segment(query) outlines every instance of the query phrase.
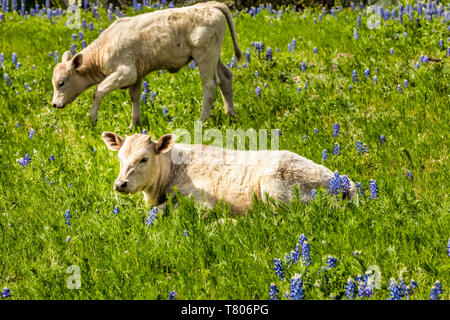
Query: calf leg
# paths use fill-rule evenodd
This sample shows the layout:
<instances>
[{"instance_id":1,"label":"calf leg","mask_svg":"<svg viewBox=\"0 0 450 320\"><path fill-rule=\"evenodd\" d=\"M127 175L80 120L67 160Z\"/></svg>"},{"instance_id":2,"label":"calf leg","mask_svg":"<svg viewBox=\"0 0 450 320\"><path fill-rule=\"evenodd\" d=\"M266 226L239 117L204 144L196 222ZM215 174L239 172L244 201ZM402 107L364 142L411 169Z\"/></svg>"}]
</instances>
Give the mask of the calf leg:
<instances>
[{"instance_id":1,"label":"calf leg","mask_svg":"<svg viewBox=\"0 0 450 320\"><path fill-rule=\"evenodd\" d=\"M205 121L209 117L210 111L213 105L214 97L217 87L219 80L217 74L217 59L210 58L212 59L204 59L199 65L200 76L202 81L203 91L202 110L200 118L201 121Z\"/></svg>"},{"instance_id":2,"label":"calf leg","mask_svg":"<svg viewBox=\"0 0 450 320\"><path fill-rule=\"evenodd\" d=\"M98 110L102 100L107 94L115 90L123 87L127 87L131 85L136 82L137 76L136 70L131 67L127 67L123 66L116 71L107 76L97 87L94 94L93 104L90 113L91 120L95 123L97 120Z\"/></svg>"},{"instance_id":3,"label":"calf leg","mask_svg":"<svg viewBox=\"0 0 450 320\"><path fill-rule=\"evenodd\" d=\"M226 113L230 116L234 117L235 115L233 101L232 78L232 74L231 70L224 65L219 58L217 65L217 72L220 79L220 88L222 96L224 103L224 108Z\"/></svg>"},{"instance_id":4,"label":"calf leg","mask_svg":"<svg viewBox=\"0 0 450 320\"><path fill-rule=\"evenodd\" d=\"M138 122L139 124L140 120L140 101L141 83L141 79L138 79L138 80L134 85L129 88L129 92L132 103L132 119L131 124L129 128L131 129L135 127Z\"/></svg>"}]
</instances>

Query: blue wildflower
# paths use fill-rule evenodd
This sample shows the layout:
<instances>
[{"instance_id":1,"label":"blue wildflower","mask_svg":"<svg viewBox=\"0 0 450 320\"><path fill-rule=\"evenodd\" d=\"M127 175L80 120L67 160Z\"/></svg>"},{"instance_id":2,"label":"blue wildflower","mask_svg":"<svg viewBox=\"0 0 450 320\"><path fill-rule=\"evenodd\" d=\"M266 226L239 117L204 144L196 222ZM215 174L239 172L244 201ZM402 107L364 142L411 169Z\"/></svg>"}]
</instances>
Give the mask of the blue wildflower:
<instances>
[{"instance_id":1,"label":"blue wildflower","mask_svg":"<svg viewBox=\"0 0 450 320\"><path fill-rule=\"evenodd\" d=\"M297 93L298 95L301 91L301 87L299 85L297 88Z\"/></svg>"},{"instance_id":2,"label":"blue wildflower","mask_svg":"<svg viewBox=\"0 0 450 320\"><path fill-rule=\"evenodd\" d=\"M364 74L366 78L369 77L370 73L370 71L367 67L364 72Z\"/></svg>"},{"instance_id":3,"label":"blue wildflower","mask_svg":"<svg viewBox=\"0 0 450 320\"><path fill-rule=\"evenodd\" d=\"M32 139L35 135L35 131L32 127L29 132L29 139Z\"/></svg>"},{"instance_id":4,"label":"blue wildflower","mask_svg":"<svg viewBox=\"0 0 450 320\"><path fill-rule=\"evenodd\" d=\"M184 230L183 233L184 238L185 237L189 237L190 235L188 231L189 230Z\"/></svg>"},{"instance_id":5,"label":"blue wildflower","mask_svg":"<svg viewBox=\"0 0 450 320\"><path fill-rule=\"evenodd\" d=\"M379 197L379 192L378 187L375 180L370 180L369 185L369 187L371 195L369 199L375 199Z\"/></svg>"},{"instance_id":6,"label":"blue wildflower","mask_svg":"<svg viewBox=\"0 0 450 320\"><path fill-rule=\"evenodd\" d=\"M373 292L373 288L371 284L369 283L367 275L362 276L358 275L356 279L356 280L358 283L358 296L360 299L364 297L368 297L369 298L372 296Z\"/></svg>"},{"instance_id":7,"label":"blue wildflower","mask_svg":"<svg viewBox=\"0 0 450 320\"><path fill-rule=\"evenodd\" d=\"M336 155L341 155L340 149L341 150L340 146L336 143L335 142L334 150L333 154Z\"/></svg>"},{"instance_id":8,"label":"blue wildflower","mask_svg":"<svg viewBox=\"0 0 450 320\"><path fill-rule=\"evenodd\" d=\"M282 281L284 280L284 276L282 263L281 259L275 258L274 261L274 267L275 273L280 279Z\"/></svg>"},{"instance_id":9,"label":"blue wildflower","mask_svg":"<svg viewBox=\"0 0 450 320\"><path fill-rule=\"evenodd\" d=\"M290 260L291 263L298 263L298 261L301 255L300 245L298 244L297 244L294 250L291 251Z\"/></svg>"},{"instance_id":10,"label":"blue wildflower","mask_svg":"<svg viewBox=\"0 0 450 320\"><path fill-rule=\"evenodd\" d=\"M322 160L325 161L326 161L328 157L327 151L325 148L322 152Z\"/></svg>"},{"instance_id":11,"label":"blue wildflower","mask_svg":"<svg viewBox=\"0 0 450 320\"><path fill-rule=\"evenodd\" d=\"M245 54L245 61L248 63L250 63L251 59L250 51L249 50L251 49L247 48L247 50Z\"/></svg>"},{"instance_id":12,"label":"blue wildflower","mask_svg":"<svg viewBox=\"0 0 450 320\"><path fill-rule=\"evenodd\" d=\"M411 180L409 181L413 181L413 176L411 172L410 171L409 169L407 172L407 178Z\"/></svg>"},{"instance_id":13,"label":"blue wildflower","mask_svg":"<svg viewBox=\"0 0 450 320\"><path fill-rule=\"evenodd\" d=\"M258 85L255 90L255 92L258 98L261 98L261 89Z\"/></svg>"},{"instance_id":14,"label":"blue wildflower","mask_svg":"<svg viewBox=\"0 0 450 320\"><path fill-rule=\"evenodd\" d=\"M395 53L393 48L390 49L390 54L393 55L395 54L393 53Z\"/></svg>"},{"instance_id":15,"label":"blue wildflower","mask_svg":"<svg viewBox=\"0 0 450 320\"><path fill-rule=\"evenodd\" d=\"M382 144L386 143L386 139L384 135L382 135L381 134L380 139L381 144Z\"/></svg>"},{"instance_id":16,"label":"blue wildflower","mask_svg":"<svg viewBox=\"0 0 450 320\"><path fill-rule=\"evenodd\" d=\"M176 300L176 298L178 295L175 291L171 290L173 291L170 291L169 295L168 300Z\"/></svg>"},{"instance_id":17,"label":"blue wildflower","mask_svg":"<svg viewBox=\"0 0 450 320\"><path fill-rule=\"evenodd\" d=\"M12 84L12 82L8 74L6 73L5 72L4 77L5 81L7 85L7 86L11 86Z\"/></svg>"},{"instance_id":18,"label":"blue wildflower","mask_svg":"<svg viewBox=\"0 0 450 320\"><path fill-rule=\"evenodd\" d=\"M55 160L55 156L53 155L52 154L49 158L49 160Z\"/></svg>"},{"instance_id":19,"label":"blue wildflower","mask_svg":"<svg viewBox=\"0 0 450 320\"><path fill-rule=\"evenodd\" d=\"M440 282L441 281L436 281L431 289L430 296L430 300L440 300L440 294L442 294L443 293L442 286Z\"/></svg>"},{"instance_id":20,"label":"blue wildflower","mask_svg":"<svg viewBox=\"0 0 450 320\"><path fill-rule=\"evenodd\" d=\"M315 46L313 49L313 53L316 54L317 53L317 49Z\"/></svg>"},{"instance_id":21,"label":"blue wildflower","mask_svg":"<svg viewBox=\"0 0 450 320\"><path fill-rule=\"evenodd\" d=\"M165 105L163 109L163 113L164 119L167 115L168 113L168 109Z\"/></svg>"},{"instance_id":22,"label":"blue wildflower","mask_svg":"<svg viewBox=\"0 0 450 320\"><path fill-rule=\"evenodd\" d=\"M12 63L15 65L17 65L18 61L17 55L14 51L12 54Z\"/></svg>"},{"instance_id":23,"label":"blue wildflower","mask_svg":"<svg viewBox=\"0 0 450 320\"><path fill-rule=\"evenodd\" d=\"M355 282L353 279L349 278L345 286L345 293L347 300L353 300L355 296Z\"/></svg>"},{"instance_id":24,"label":"blue wildflower","mask_svg":"<svg viewBox=\"0 0 450 320\"><path fill-rule=\"evenodd\" d=\"M426 55L424 55L423 58L423 63L428 63L429 61L429 57Z\"/></svg>"},{"instance_id":25,"label":"blue wildflower","mask_svg":"<svg viewBox=\"0 0 450 320\"><path fill-rule=\"evenodd\" d=\"M71 237L69 236L68 235L65 241L66 242L70 242L71 241Z\"/></svg>"},{"instance_id":26,"label":"blue wildflower","mask_svg":"<svg viewBox=\"0 0 450 320\"><path fill-rule=\"evenodd\" d=\"M295 274L291 279L290 285L290 289L289 298L293 300L302 300L304 297L303 282L300 274Z\"/></svg>"},{"instance_id":27,"label":"blue wildflower","mask_svg":"<svg viewBox=\"0 0 450 320\"><path fill-rule=\"evenodd\" d=\"M450 258L450 238L448 239L447 250L447 254Z\"/></svg>"},{"instance_id":28,"label":"blue wildflower","mask_svg":"<svg viewBox=\"0 0 450 320\"><path fill-rule=\"evenodd\" d=\"M356 70L353 70L352 73L352 79L354 83L357 83L357 74Z\"/></svg>"},{"instance_id":29,"label":"blue wildflower","mask_svg":"<svg viewBox=\"0 0 450 320\"><path fill-rule=\"evenodd\" d=\"M57 63L59 59L59 55L58 51L55 51L54 54L54 62L56 62Z\"/></svg>"},{"instance_id":30,"label":"blue wildflower","mask_svg":"<svg viewBox=\"0 0 450 320\"><path fill-rule=\"evenodd\" d=\"M307 66L305 62L302 62L301 65L301 71L305 71L307 68Z\"/></svg>"},{"instance_id":31,"label":"blue wildflower","mask_svg":"<svg viewBox=\"0 0 450 320\"><path fill-rule=\"evenodd\" d=\"M256 70L254 74L256 77L259 76L259 72Z\"/></svg>"},{"instance_id":32,"label":"blue wildflower","mask_svg":"<svg viewBox=\"0 0 450 320\"><path fill-rule=\"evenodd\" d=\"M355 40L359 40L359 35L357 29L355 29L354 32L354 38Z\"/></svg>"},{"instance_id":33,"label":"blue wildflower","mask_svg":"<svg viewBox=\"0 0 450 320\"><path fill-rule=\"evenodd\" d=\"M317 192L316 189L312 189L311 192L311 196L314 200L316 197Z\"/></svg>"},{"instance_id":34,"label":"blue wildflower","mask_svg":"<svg viewBox=\"0 0 450 320\"><path fill-rule=\"evenodd\" d=\"M397 85L397 90L401 93L403 93L402 88L400 85Z\"/></svg>"},{"instance_id":35,"label":"blue wildflower","mask_svg":"<svg viewBox=\"0 0 450 320\"><path fill-rule=\"evenodd\" d=\"M1 295L3 299L10 297L11 297L11 293L9 288L5 287L2 292Z\"/></svg>"},{"instance_id":36,"label":"blue wildflower","mask_svg":"<svg viewBox=\"0 0 450 320\"><path fill-rule=\"evenodd\" d=\"M310 252L311 254L310 244L305 240L302 245L301 249L302 255L302 259L305 264L307 267L311 265L311 261Z\"/></svg>"},{"instance_id":37,"label":"blue wildflower","mask_svg":"<svg viewBox=\"0 0 450 320\"><path fill-rule=\"evenodd\" d=\"M77 35L76 34L72 34L72 39L74 42L77 41Z\"/></svg>"},{"instance_id":38,"label":"blue wildflower","mask_svg":"<svg viewBox=\"0 0 450 320\"><path fill-rule=\"evenodd\" d=\"M279 298L278 294L279 292L278 288L276 287L275 283L271 283L270 285L269 294L269 299L272 300L278 300Z\"/></svg>"},{"instance_id":39,"label":"blue wildflower","mask_svg":"<svg viewBox=\"0 0 450 320\"><path fill-rule=\"evenodd\" d=\"M334 256L329 256L326 261L327 265L326 267L327 269L336 268L336 264L337 260Z\"/></svg>"},{"instance_id":40,"label":"blue wildflower","mask_svg":"<svg viewBox=\"0 0 450 320\"><path fill-rule=\"evenodd\" d=\"M70 227L71 225L70 220L72 217L71 213L70 215L70 211L68 208L64 214L65 223Z\"/></svg>"},{"instance_id":41,"label":"blue wildflower","mask_svg":"<svg viewBox=\"0 0 450 320\"><path fill-rule=\"evenodd\" d=\"M315 134L319 132L319 131L316 127L313 131Z\"/></svg>"},{"instance_id":42,"label":"blue wildflower","mask_svg":"<svg viewBox=\"0 0 450 320\"><path fill-rule=\"evenodd\" d=\"M406 294L406 285L404 285L404 283L402 279L398 282L393 278L391 278L389 284L390 298L389 296L388 300L402 300L402 299Z\"/></svg>"},{"instance_id":43,"label":"blue wildflower","mask_svg":"<svg viewBox=\"0 0 450 320\"><path fill-rule=\"evenodd\" d=\"M272 61L273 57L272 56L272 50L269 46L267 49L266 56L266 60L268 61Z\"/></svg>"},{"instance_id":44,"label":"blue wildflower","mask_svg":"<svg viewBox=\"0 0 450 320\"><path fill-rule=\"evenodd\" d=\"M362 186L361 182L357 182L356 184L356 188L357 188L360 195L362 195Z\"/></svg>"},{"instance_id":45,"label":"blue wildflower","mask_svg":"<svg viewBox=\"0 0 450 320\"><path fill-rule=\"evenodd\" d=\"M20 165L26 167L30 162L31 164L31 156L27 154L23 157L25 158L17 159L17 161Z\"/></svg>"},{"instance_id":46,"label":"blue wildflower","mask_svg":"<svg viewBox=\"0 0 450 320\"><path fill-rule=\"evenodd\" d=\"M303 246L303 243L308 240L307 239L307 238L305 234L300 234L299 237L299 245L302 246Z\"/></svg>"},{"instance_id":47,"label":"blue wildflower","mask_svg":"<svg viewBox=\"0 0 450 320\"><path fill-rule=\"evenodd\" d=\"M114 206L113 213L118 214L120 211L119 207L115 207Z\"/></svg>"},{"instance_id":48,"label":"blue wildflower","mask_svg":"<svg viewBox=\"0 0 450 320\"><path fill-rule=\"evenodd\" d=\"M154 225L155 223L155 221L158 217L157 216L158 211L157 207L153 207L151 211L148 212L148 217L146 219L145 224L149 227Z\"/></svg>"},{"instance_id":49,"label":"blue wildflower","mask_svg":"<svg viewBox=\"0 0 450 320\"><path fill-rule=\"evenodd\" d=\"M340 127L339 123L336 122L333 126L333 135L336 139L338 137L340 129Z\"/></svg>"}]
</instances>

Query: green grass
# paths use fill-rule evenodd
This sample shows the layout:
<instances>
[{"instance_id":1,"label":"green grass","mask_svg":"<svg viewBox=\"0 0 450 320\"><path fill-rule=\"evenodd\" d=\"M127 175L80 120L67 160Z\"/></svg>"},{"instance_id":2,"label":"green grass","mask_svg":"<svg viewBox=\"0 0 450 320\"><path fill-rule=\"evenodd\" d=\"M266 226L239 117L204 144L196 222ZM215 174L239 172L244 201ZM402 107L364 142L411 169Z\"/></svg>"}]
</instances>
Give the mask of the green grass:
<instances>
[{"instance_id":1,"label":"green grass","mask_svg":"<svg viewBox=\"0 0 450 320\"><path fill-rule=\"evenodd\" d=\"M441 20L410 22L406 14L402 25L390 20L378 30L369 30L363 15L358 41L352 39L358 13L345 9L334 17L326 15L320 23L312 23L318 12L284 12L281 19L264 11L252 18L243 12L234 19L241 51L251 48L251 61L246 68L233 68L236 119L230 119L224 114L219 91L204 129L217 128L224 134L228 128L281 129L280 148L290 150L362 183L364 194L351 201L334 199L325 189L319 190L315 200L306 204L296 200L287 205L254 202L246 217L237 217L237 226L215 224L218 219L227 216L228 208L221 203L208 214L190 198L178 196L178 207L169 206L168 215L158 218L155 225L148 227L144 222L150 208L145 206L142 195L122 196L113 191L112 185L119 171L117 155L107 149L101 138L102 131L114 131L122 135L145 130L155 138L181 127L192 131L200 113L202 92L198 70L185 68L175 74L153 72L145 78L156 95L155 101L141 106L142 126L130 132L131 104L127 91L114 91L102 101L97 125L92 125L88 116L94 88L88 90L63 110L51 108L53 58L47 54L58 50L60 56L71 47L73 31L63 25L66 18L49 23L45 16L25 19L15 14L6 14L4 23L0 23L0 51L7 57L0 72L0 287L10 287L13 299L167 299L169 292L175 289L179 299L268 299L269 285L275 282L283 298L293 274L302 273L306 299L345 299L345 282L375 265L381 272L381 288L374 290L373 299L388 299L389 279L402 277L406 283L413 279L420 284L410 299L428 299L433 282L440 279L444 292L440 298L450 299L450 258L447 253L447 242L450 236L449 199L449 63L446 55L447 27ZM274 273L273 261L294 249L302 232L306 235L311 246L312 265L307 268L303 262L284 267L286 279L281 282ZM105 11L101 9L102 22L85 12L82 17L94 23L95 31L83 30L89 45L109 23ZM68 290L66 269L73 264L81 269L81 290ZM259 40L273 49L273 62L266 64L264 52L259 58L250 44ZM230 62L233 50L228 33L222 50L222 61ZM380 192L379 198L370 200L368 182L376 179ZM330 254L338 259L337 268L322 271ZM414 67L420 55L443 60ZM366 144L370 151L362 156L356 150L357 139ZM32 162L24 168L15 160L31 154ZM11 62L14 51L23 67L19 71ZM71 226L66 225L63 217L67 208L72 213ZM341 132L337 138L332 137L334 122L340 123ZM287 46L295 37L298 48L289 54ZM342 156L332 155L336 141L340 145ZM3 79L4 72L9 75L13 84L10 88ZM397 88L404 80L409 82L401 94ZM352 70L357 70L358 82L352 83ZM328 149L328 161L322 161L321 152ZM257 86L262 88L261 100L254 94ZM309 66L305 72L299 69L303 60ZM32 140L28 136L31 127L37 132ZM413 182L405 176L408 170L414 175ZM386 144L380 144L380 135L386 135ZM164 119L163 107L168 107L169 115ZM370 69L370 78L363 76L366 68ZM374 74L379 78L375 85L371 79ZM31 86L31 92L25 90L25 82ZM121 208L118 214L113 213L114 206ZM439 39L444 39L444 47L439 46ZM307 79L310 87L303 91Z\"/></svg>"}]
</instances>

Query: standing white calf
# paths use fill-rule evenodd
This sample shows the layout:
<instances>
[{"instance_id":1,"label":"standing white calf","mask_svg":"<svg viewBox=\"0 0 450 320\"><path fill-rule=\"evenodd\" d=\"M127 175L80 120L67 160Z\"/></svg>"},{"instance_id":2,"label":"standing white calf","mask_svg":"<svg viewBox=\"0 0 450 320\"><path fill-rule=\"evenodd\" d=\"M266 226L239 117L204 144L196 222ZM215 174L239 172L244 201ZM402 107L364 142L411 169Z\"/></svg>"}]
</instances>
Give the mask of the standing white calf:
<instances>
[{"instance_id":1,"label":"standing white calf","mask_svg":"<svg viewBox=\"0 0 450 320\"><path fill-rule=\"evenodd\" d=\"M175 135L165 134L157 141L152 141L149 135L136 134L123 138L113 132L103 132L102 138L110 150L119 151L120 173L114 184L114 190L123 193L143 192L145 201L153 206L164 206L167 195L172 193L175 186L184 196L192 195L199 201L210 207L214 206L219 200L223 200L230 205L232 213L244 214L251 205L254 194L259 199L264 199L266 195L287 203L293 198L293 187L297 185L304 201L311 200L311 190L323 186L328 187L333 174L329 169L290 151L240 151L201 145L175 144ZM350 199L355 193L355 185L350 181L350 189L345 193Z\"/></svg>"},{"instance_id":2,"label":"standing white calf","mask_svg":"<svg viewBox=\"0 0 450 320\"><path fill-rule=\"evenodd\" d=\"M202 113L199 120L205 121L209 116L217 86L220 86L226 113L234 117L232 82L232 72L219 60L227 22L230 30L236 58L240 59L241 53L238 47L235 30L231 14L227 6L217 2L208 2L187 7L169 9L118 19L87 47L73 57L70 52L64 52L61 62L54 68L52 81L54 89L52 105L58 108L63 108L90 86L97 84L90 114L92 120L96 123L99 106L103 98L113 90L128 88L133 105L131 127L135 126L140 120L140 101L141 79L151 71L164 69L174 73L194 59L198 66L203 87Z\"/></svg>"}]
</instances>

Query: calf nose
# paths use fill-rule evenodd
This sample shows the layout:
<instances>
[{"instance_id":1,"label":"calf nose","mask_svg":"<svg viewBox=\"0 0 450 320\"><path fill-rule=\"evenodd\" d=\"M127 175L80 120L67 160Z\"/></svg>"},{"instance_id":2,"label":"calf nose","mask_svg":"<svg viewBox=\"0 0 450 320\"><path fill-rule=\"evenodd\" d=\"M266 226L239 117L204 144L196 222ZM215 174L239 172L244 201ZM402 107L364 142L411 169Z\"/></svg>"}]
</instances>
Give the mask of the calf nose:
<instances>
[{"instance_id":1,"label":"calf nose","mask_svg":"<svg viewBox=\"0 0 450 320\"><path fill-rule=\"evenodd\" d=\"M51 105L55 108L56 108L56 104L54 103Z\"/></svg>"},{"instance_id":2,"label":"calf nose","mask_svg":"<svg viewBox=\"0 0 450 320\"><path fill-rule=\"evenodd\" d=\"M114 184L114 189L117 191L121 192L126 190L127 186L127 181L116 180Z\"/></svg>"}]
</instances>

